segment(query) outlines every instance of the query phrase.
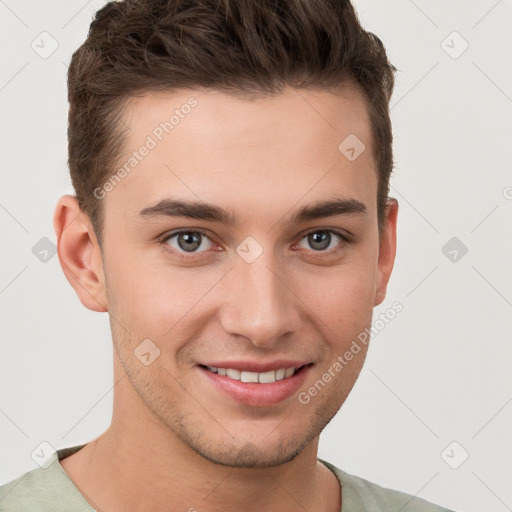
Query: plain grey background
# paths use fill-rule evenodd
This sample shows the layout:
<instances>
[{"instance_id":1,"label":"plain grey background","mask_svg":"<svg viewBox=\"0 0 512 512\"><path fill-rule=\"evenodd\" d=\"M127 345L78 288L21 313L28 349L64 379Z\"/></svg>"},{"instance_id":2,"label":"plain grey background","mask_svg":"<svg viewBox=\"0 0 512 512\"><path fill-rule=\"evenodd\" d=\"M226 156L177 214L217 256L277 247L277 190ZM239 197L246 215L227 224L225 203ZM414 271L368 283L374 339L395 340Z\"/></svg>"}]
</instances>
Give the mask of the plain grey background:
<instances>
[{"instance_id":1,"label":"plain grey background","mask_svg":"<svg viewBox=\"0 0 512 512\"><path fill-rule=\"evenodd\" d=\"M511 0L445 1L437 0L355 0L362 24L381 37L398 72L391 113L394 128L396 169L390 194L400 200L397 259L385 302L375 310L375 318L398 300L404 309L374 337L364 368L350 397L322 436L319 456L366 479L466 512L500 512L512 509L512 371L511 315L512 311L512 139ZM109 426L112 410L112 351L108 316L84 309L64 276L52 248L55 238L51 219L58 196L72 191L67 172L67 110L66 71L72 52L84 41L93 13L106 2L97 0L39 2L0 0L0 41L3 53L0 74L0 156L1 160L0 219L2 237L0 287L1 334L0 379L0 483L4 483L37 466L30 454L44 441L57 449L93 440Z\"/></svg>"}]
</instances>

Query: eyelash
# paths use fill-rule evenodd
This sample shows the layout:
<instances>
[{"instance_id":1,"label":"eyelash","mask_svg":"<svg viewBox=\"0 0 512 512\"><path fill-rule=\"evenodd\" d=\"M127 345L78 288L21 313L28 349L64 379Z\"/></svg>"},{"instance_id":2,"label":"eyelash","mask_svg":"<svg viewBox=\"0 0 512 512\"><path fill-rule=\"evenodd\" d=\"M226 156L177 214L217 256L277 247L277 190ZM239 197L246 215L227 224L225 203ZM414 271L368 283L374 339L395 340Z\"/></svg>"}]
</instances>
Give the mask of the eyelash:
<instances>
[{"instance_id":1,"label":"eyelash","mask_svg":"<svg viewBox=\"0 0 512 512\"><path fill-rule=\"evenodd\" d=\"M175 230L170 233L166 234L159 238L159 242L165 250L187 261L192 261L203 256L206 251L195 253L189 253L178 251L170 247L167 243L168 241L182 233L199 233L208 239L213 243L215 243L208 234L207 232L199 228L182 228L184 229ZM310 252L314 253L316 258L317 257L321 258L327 256L331 256L337 253L342 249L344 245L351 243L351 241L346 234L336 229L328 228L316 228L305 233L300 237L299 242L311 234L321 232L333 234L337 236L342 241L334 248L329 250L319 251L310 250Z\"/></svg>"}]
</instances>

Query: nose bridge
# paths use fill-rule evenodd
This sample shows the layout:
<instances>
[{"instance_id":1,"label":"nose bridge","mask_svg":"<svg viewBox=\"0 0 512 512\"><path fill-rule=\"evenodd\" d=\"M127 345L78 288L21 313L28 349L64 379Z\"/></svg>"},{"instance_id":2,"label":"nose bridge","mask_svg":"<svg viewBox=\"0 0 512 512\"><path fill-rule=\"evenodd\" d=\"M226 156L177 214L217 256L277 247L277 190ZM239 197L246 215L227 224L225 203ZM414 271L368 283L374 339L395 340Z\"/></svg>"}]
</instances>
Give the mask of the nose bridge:
<instances>
[{"instance_id":1,"label":"nose bridge","mask_svg":"<svg viewBox=\"0 0 512 512\"><path fill-rule=\"evenodd\" d=\"M293 294L285 283L286 274L271 256L264 251L256 260L250 263L246 261L241 257L235 260L234 267L227 277L225 292L226 296L221 313L221 322L226 332L246 337L255 345L261 347L270 347L285 334L298 330L300 318L296 305Z\"/></svg>"}]
</instances>

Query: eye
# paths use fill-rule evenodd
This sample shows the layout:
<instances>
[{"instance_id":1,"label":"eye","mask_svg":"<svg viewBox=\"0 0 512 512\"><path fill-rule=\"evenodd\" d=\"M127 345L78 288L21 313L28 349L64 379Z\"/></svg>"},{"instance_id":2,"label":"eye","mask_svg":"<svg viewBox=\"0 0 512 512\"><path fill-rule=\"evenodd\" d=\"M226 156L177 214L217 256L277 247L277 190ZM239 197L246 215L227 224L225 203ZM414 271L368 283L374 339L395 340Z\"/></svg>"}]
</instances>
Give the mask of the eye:
<instances>
[{"instance_id":1,"label":"eye","mask_svg":"<svg viewBox=\"0 0 512 512\"><path fill-rule=\"evenodd\" d=\"M165 248L181 257L188 258L195 256L199 256L210 249L215 245L205 231L195 229L184 229L174 231L162 237L159 241ZM297 245L301 248L323 255L327 255L336 253L342 249L344 245L350 241L344 234L336 230L330 229L317 229L305 234ZM309 247L303 247L305 242Z\"/></svg>"},{"instance_id":2,"label":"eye","mask_svg":"<svg viewBox=\"0 0 512 512\"><path fill-rule=\"evenodd\" d=\"M337 231L329 229L318 230L318 229L305 235L298 245L301 246L302 241L305 241L314 252L322 252L329 253L336 252L340 247L340 240L343 242L348 242L347 238L344 235Z\"/></svg>"},{"instance_id":3,"label":"eye","mask_svg":"<svg viewBox=\"0 0 512 512\"><path fill-rule=\"evenodd\" d=\"M207 250L212 247L212 243L208 236L204 232L196 230L181 230L170 234L161 240L161 242L167 244L175 250L182 253L188 253L193 254L199 252L198 249ZM209 241L206 244L205 241Z\"/></svg>"}]
</instances>

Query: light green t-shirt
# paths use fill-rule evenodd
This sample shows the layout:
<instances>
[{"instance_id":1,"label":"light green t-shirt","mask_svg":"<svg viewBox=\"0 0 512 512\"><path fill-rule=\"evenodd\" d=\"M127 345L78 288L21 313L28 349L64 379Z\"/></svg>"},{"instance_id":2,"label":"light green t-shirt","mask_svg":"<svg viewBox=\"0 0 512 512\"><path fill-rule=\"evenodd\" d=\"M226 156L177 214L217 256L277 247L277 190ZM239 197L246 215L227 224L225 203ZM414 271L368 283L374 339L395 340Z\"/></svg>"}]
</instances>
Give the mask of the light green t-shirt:
<instances>
[{"instance_id":1,"label":"light green t-shirt","mask_svg":"<svg viewBox=\"0 0 512 512\"><path fill-rule=\"evenodd\" d=\"M81 449L85 444L58 450L44 463L45 468L37 468L0 487L0 512L91 512L95 510L85 499L64 470L59 461ZM344 472L327 462L319 459L324 465L334 473L340 483L342 491L342 503L341 512L453 512L446 509L407 494L381 487L364 479Z\"/></svg>"}]
</instances>

